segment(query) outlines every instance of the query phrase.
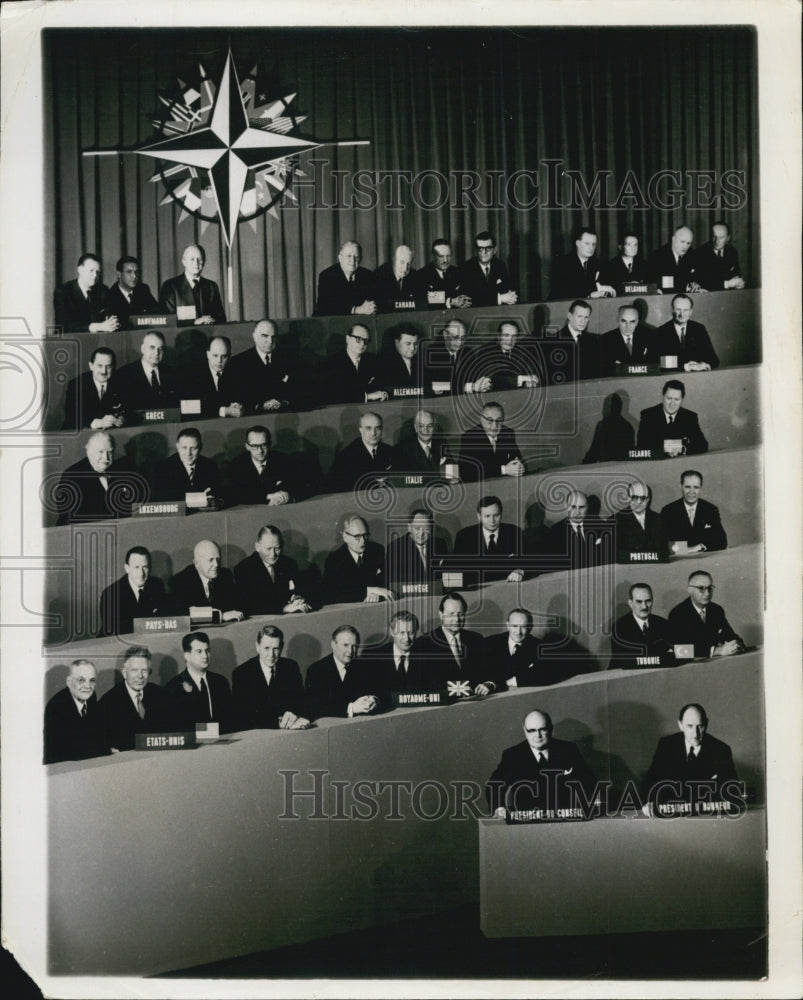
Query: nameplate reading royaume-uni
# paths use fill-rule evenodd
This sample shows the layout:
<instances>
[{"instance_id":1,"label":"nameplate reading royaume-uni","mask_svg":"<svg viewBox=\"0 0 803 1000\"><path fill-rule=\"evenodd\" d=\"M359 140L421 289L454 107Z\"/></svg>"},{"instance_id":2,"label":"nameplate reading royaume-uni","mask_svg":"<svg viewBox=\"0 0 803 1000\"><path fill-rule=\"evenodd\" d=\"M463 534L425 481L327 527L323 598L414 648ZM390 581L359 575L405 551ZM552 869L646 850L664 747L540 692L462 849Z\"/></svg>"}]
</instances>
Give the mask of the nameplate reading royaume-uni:
<instances>
[{"instance_id":1,"label":"nameplate reading royaume-uni","mask_svg":"<svg viewBox=\"0 0 803 1000\"><path fill-rule=\"evenodd\" d=\"M411 707L433 705L444 705L448 704L448 698L445 691L392 691L392 703L394 708L405 707Z\"/></svg>"}]
</instances>

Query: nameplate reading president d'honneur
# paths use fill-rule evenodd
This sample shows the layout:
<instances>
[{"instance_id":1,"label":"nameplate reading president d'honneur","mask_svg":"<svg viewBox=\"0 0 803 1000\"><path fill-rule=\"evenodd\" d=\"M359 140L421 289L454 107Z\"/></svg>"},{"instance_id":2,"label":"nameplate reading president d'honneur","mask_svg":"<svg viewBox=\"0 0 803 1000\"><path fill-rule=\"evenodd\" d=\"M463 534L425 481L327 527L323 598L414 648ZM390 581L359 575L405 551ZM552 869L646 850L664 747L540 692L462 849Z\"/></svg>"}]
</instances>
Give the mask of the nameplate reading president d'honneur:
<instances>
[{"instance_id":1,"label":"nameplate reading president d'honneur","mask_svg":"<svg viewBox=\"0 0 803 1000\"><path fill-rule=\"evenodd\" d=\"M135 745L136 750L171 750L192 749L196 748L196 734L192 732L171 732L169 733L137 733Z\"/></svg>"},{"instance_id":2,"label":"nameplate reading president d'honneur","mask_svg":"<svg viewBox=\"0 0 803 1000\"><path fill-rule=\"evenodd\" d=\"M184 616L158 616L134 618L133 623L134 633L149 632L147 633L190 632L190 616Z\"/></svg>"},{"instance_id":3,"label":"nameplate reading president d'honneur","mask_svg":"<svg viewBox=\"0 0 803 1000\"><path fill-rule=\"evenodd\" d=\"M445 691L392 691L392 700L393 708L433 705L445 705L450 702Z\"/></svg>"},{"instance_id":4,"label":"nameplate reading president d'honneur","mask_svg":"<svg viewBox=\"0 0 803 1000\"><path fill-rule=\"evenodd\" d=\"M134 516L151 516L182 515L186 515L186 505L184 501L165 501L161 502L150 502L135 504L133 510Z\"/></svg>"}]
</instances>

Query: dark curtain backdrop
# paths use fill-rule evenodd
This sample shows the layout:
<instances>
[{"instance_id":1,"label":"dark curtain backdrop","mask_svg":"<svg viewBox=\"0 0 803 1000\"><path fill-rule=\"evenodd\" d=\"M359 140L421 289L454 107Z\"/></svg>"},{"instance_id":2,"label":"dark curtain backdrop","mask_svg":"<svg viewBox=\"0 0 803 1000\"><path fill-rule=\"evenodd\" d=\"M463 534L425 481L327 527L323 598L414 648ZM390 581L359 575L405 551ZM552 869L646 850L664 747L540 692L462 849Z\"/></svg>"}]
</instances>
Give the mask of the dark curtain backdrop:
<instances>
[{"instance_id":1,"label":"dark curtain backdrop","mask_svg":"<svg viewBox=\"0 0 803 1000\"><path fill-rule=\"evenodd\" d=\"M206 276L217 280L225 297L225 248L218 226L191 218L179 223L180 207L160 204L165 194L162 182L149 182L157 162L132 154L84 158L83 149L128 147L153 140L159 93L175 93L177 79L197 82L199 62L216 79L230 43L241 79L258 63L275 97L296 93L293 111L307 117L300 131L319 140L369 138L370 146L320 149L301 156L307 179L322 178L324 189L297 188L300 208L287 201L276 219L266 215L239 227L232 246L234 286L230 320L311 314L317 273L334 261L341 241L355 237L363 246L363 265L372 268L388 259L394 246L405 241L416 249L415 266L426 264L433 237L451 237L457 263L471 255L474 233L490 228L518 283L521 301L536 301L547 293L551 258L569 249L571 228L588 219L597 227L601 259L613 256L620 230L635 227L648 251L667 241L675 225L688 221L699 245L707 239L710 222L722 213L729 222L750 284L759 284L756 46L751 28L695 29L421 29L48 31L46 37L49 285L74 278L76 257L84 250L95 250L104 262L104 282L112 284L116 257L131 253L141 258L144 279L156 294L162 281L178 272L182 246L201 241L207 252ZM388 184L380 185L377 207L312 207L333 200L333 171L421 171L499 173L505 178L522 169L538 171L544 201L547 158L560 160L591 186L595 171L611 171L611 198L631 169L644 187L657 170L713 171L715 194L724 171L743 171L747 196L739 209L693 208L662 209L555 207L417 207L404 187L401 208L387 207ZM439 190L431 180L421 188L425 199L435 201ZM559 190L563 206L570 198L565 180ZM316 172L309 163L313 158L327 162ZM533 190L522 182L519 196L529 197Z\"/></svg>"}]
</instances>

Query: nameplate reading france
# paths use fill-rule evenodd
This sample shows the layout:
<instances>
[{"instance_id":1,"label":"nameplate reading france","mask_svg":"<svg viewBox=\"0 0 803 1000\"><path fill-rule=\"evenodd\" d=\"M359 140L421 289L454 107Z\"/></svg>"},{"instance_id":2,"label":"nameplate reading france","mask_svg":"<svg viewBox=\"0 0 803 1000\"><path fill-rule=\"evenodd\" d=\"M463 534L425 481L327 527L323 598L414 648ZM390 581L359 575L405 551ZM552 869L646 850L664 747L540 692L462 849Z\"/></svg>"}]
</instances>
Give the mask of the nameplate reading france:
<instances>
[{"instance_id":1,"label":"nameplate reading france","mask_svg":"<svg viewBox=\"0 0 803 1000\"><path fill-rule=\"evenodd\" d=\"M137 733L135 747L138 750L173 750L194 749L196 745L196 736L194 732L173 732L169 733Z\"/></svg>"},{"instance_id":2,"label":"nameplate reading france","mask_svg":"<svg viewBox=\"0 0 803 1000\"><path fill-rule=\"evenodd\" d=\"M190 616L159 616L157 617L135 618L133 624L135 633L163 633L186 632L190 631Z\"/></svg>"},{"instance_id":3,"label":"nameplate reading france","mask_svg":"<svg viewBox=\"0 0 803 1000\"><path fill-rule=\"evenodd\" d=\"M133 512L134 516L141 516L145 517L150 516L183 515L186 513L186 504L182 501L148 502L134 505Z\"/></svg>"}]
</instances>

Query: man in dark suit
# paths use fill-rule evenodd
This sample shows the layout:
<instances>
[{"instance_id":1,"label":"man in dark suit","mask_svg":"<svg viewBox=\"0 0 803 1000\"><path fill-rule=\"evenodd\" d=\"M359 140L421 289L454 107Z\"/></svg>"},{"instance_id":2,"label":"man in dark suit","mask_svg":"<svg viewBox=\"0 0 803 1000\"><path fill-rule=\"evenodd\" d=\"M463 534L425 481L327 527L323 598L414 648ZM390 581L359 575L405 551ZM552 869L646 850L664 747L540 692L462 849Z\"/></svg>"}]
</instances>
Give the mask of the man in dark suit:
<instances>
[{"instance_id":1,"label":"man in dark suit","mask_svg":"<svg viewBox=\"0 0 803 1000\"><path fill-rule=\"evenodd\" d=\"M260 629L256 637L255 646L257 655L236 667L232 675L232 697L237 729L307 729L311 725L306 715L307 707L303 684L298 664L295 660L283 657L284 635L278 627L269 624Z\"/></svg>"},{"instance_id":2,"label":"man in dark suit","mask_svg":"<svg viewBox=\"0 0 803 1000\"><path fill-rule=\"evenodd\" d=\"M260 530L254 546L255 551L238 563L234 570L234 576L243 611L249 616L258 615L309 612L313 608L298 590L298 568L295 561L283 555L283 538L279 529L272 525L265 525Z\"/></svg>"},{"instance_id":3,"label":"man in dark suit","mask_svg":"<svg viewBox=\"0 0 803 1000\"><path fill-rule=\"evenodd\" d=\"M421 639L415 648L424 661L428 675L437 679L440 687L447 687L453 697L463 697L472 695L487 696L497 689L494 667L484 657L484 640L480 633L465 629L467 603L458 591L451 591L443 595L439 605L440 626Z\"/></svg>"},{"instance_id":4,"label":"man in dark suit","mask_svg":"<svg viewBox=\"0 0 803 1000\"><path fill-rule=\"evenodd\" d=\"M502 580L519 584L524 579L522 531L517 525L502 522L503 505L498 496L488 495L480 498L476 506L478 524L460 529L455 537L452 556L447 563L448 569L463 572L463 586L470 586Z\"/></svg>"},{"instance_id":5,"label":"man in dark suit","mask_svg":"<svg viewBox=\"0 0 803 1000\"><path fill-rule=\"evenodd\" d=\"M414 508L409 515L406 532L393 538L387 547L386 560L386 577L389 589L400 596L432 592L435 582L439 578L446 554L446 547L434 535L432 514L426 508Z\"/></svg>"},{"instance_id":6,"label":"man in dark suit","mask_svg":"<svg viewBox=\"0 0 803 1000\"><path fill-rule=\"evenodd\" d=\"M512 286L506 264L496 257L496 241L490 232L484 231L475 235L475 244L476 255L464 263L459 271L459 281L461 292L469 297L472 307L481 307L516 304L518 297Z\"/></svg>"},{"instance_id":7,"label":"man in dark suit","mask_svg":"<svg viewBox=\"0 0 803 1000\"><path fill-rule=\"evenodd\" d=\"M549 385L558 385L577 380L595 379L601 375L600 338L587 330L592 310L590 305L585 300L576 300L571 303L565 324L558 332L556 339L544 345L546 352L547 381Z\"/></svg>"},{"instance_id":8,"label":"man in dark suit","mask_svg":"<svg viewBox=\"0 0 803 1000\"><path fill-rule=\"evenodd\" d=\"M45 707L44 720L44 763L48 764L66 760L81 760L105 754L102 722L95 691L97 682L96 667L87 659L77 659L70 664L65 687L50 699Z\"/></svg>"},{"instance_id":9,"label":"man in dark suit","mask_svg":"<svg viewBox=\"0 0 803 1000\"><path fill-rule=\"evenodd\" d=\"M169 722L169 728L175 731L194 731L196 723L217 722L221 732L231 732L236 724L233 713L231 692L228 680L222 675L210 670L211 650L208 635L201 631L194 631L182 636L182 646L185 668L165 685L165 717Z\"/></svg>"},{"instance_id":10,"label":"man in dark suit","mask_svg":"<svg viewBox=\"0 0 803 1000\"><path fill-rule=\"evenodd\" d=\"M700 291L700 286L696 279L695 271L696 265L695 252L691 249L694 237L693 232L687 225L681 225L674 230L669 244L664 245L651 255L648 266L651 281L656 282L658 293L691 292Z\"/></svg>"},{"instance_id":11,"label":"man in dark suit","mask_svg":"<svg viewBox=\"0 0 803 1000\"><path fill-rule=\"evenodd\" d=\"M596 518L588 518L588 496L580 491L573 491L566 496L567 516L557 522L547 530L545 545L546 551L561 564L571 569L589 568L609 563L614 559L614 544L612 523Z\"/></svg>"},{"instance_id":12,"label":"man in dark suit","mask_svg":"<svg viewBox=\"0 0 803 1000\"><path fill-rule=\"evenodd\" d=\"M412 269L413 251L409 246L400 245L395 248L392 261L384 263L377 268L373 277L375 298L378 312L387 313L422 307L416 300L418 285L415 273Z\"/></svg>"},{"instance_id":13,"label":"man in dark suit","mask_svg":"<svg viewBox=\"0 0 803 1000\"><path fill-rule=\"evenodd\" d=\"M338 262L321 272L318 277L317 295L314 316L330 316L356 314L371 315L376 312L375 294L371 272L359 266L362 254L360 245L353 241L345 241L338 250Z\"/></svg>"},{"instance_id":14,"label":"man in dark suit","mask_svg":"<svg viewBox=\"0 0 803 1000\"><path fill-rule=\"evenodd\" d=\"M601 266L599 279L601 284L613 287L618 295L624 294L625 286L631 284L646 284L649 279L649 271L645 260L639 254L639 238L635 233L627 232L622 237L619 244L619 254Z\"/></svg>"},{"instance_id":15,"label":"man in dark suit","mask_svg":"<svg viewBox=\"0 0 803 1000\"><path fill-rule=\"evenodd\" d=\"M147 483L125 460L114 461L115 443L113 437L105 431L96 431L85 441L86 457L68 467L61 475L54 496L45 500L49 507L58 511L57 525L126 517L130 516L132 504L137 500L147 500Z\"/></svg>"},{"instance_id":16,"label":"man in dark suit","mask_svg":"<svg viewBox=\"0 0 803 1000\"><path fill-rule=\"evenodd\" d=\"M638 312L633 306L622 306L618 308L617 327L602 334L599 342L600 376L615 376L624 372L631 365L645 365L657 361L657 355L651 344L651 335L640 325Z\"/></svg>"},{"instance_id":17,"label":"man in dark suit","mask_svg":"<svg viewBox=\"0 0 803 1000\"><path fill-rule=\"evenodd\" d=\"M197 245L189 245L183 250L182 261L183 273L165 281L160 290L160 298L164 312L176 315L176 321L178 326L215 324L226 323L226 317L218 286L214 281L201 277L206 262L204 249Z\"/></svg>"},{"instance_id":18,"label":"man in dark suit","mask_svg":"<svg viewBox=\"0 0 803 1000\"><path fill-rule=\"evenodd\" d=\"M509 612L506 622L506 631L486 637L484 641L485 656L488 663L495 666L497 685L500 689L534 686L546 686L561 682L576 673L573 669L569 670L555 662L541 662L540 641L532 635L534 621L532 613L525 608L517 607Z\"/></svg>"},{"instance_id":19,"label":"man in dark suit","mask_svg":"<svg viewBox=\"0 0 803 1000\"><path fill-rule=\"evenodd\" d=\"M229 338L222 336L215 336L209 342L206 354L207 361L203 366L188 373L181 388L180 396L185 399L199 399L201 406L200 415L205 418L242 417L244 410L243 397L240 386L230 372L231 344Z\"/></svg>"},{"instance_id":20,"label":"man in dark suit","mask_svg":"<svg viewBox=\"0 0 803 1000\"><path fill-rule=\"evenodd\" d=\"M125 411L124 402L118 390L114 373L116 358L113 349L100 346L92 351L89 364L89 371L70 380L65 394L65 413L62 430L73 430L85 428L106 430L110 428L123 426L125 422Z\"/></svg>"},{"instance_id":21,"label":"man in dark suit","mask_svg":"<svg viewBox=\"0 0 803 1000\"><path fill-rule=\"evenodd\" d=\"M361 403L388 400L388 394L382 386L382 370L377 356L367 350L371 337L368 327L355 323L346 334L345 348L323 359L318 369L317 380L319 388L317 404L345 402Z\"/></svg>"},{"instance_id":22,"label":"man in dark suit","mask_svg":"<svg viewBox=\"0 0 803 1000\"><path fill-rule=\"evenodd\" d=\"M419 295L429 309L441 309L464 308L471 305L471 299L461 291L459 269L451 264L452 254L451 244L443 238L436 238L432 244L432 260L417 272L416 276L419 288Z\"/></svg>"},{"instance_id":23,"label":"man in dark suit","mask_svg":"<svg viewBox=\"0 0 803 1000\"><path fill-rule=\"evenodd\" d=\"M442 340L435 339L424 343L421 353L423 360L424 386L428 395L454 394L474 391L473 381L477 378L474 362L474 352L465 344L467 331L466 325L460 319L451 319L441 331Z\"/></svg>"},{"instance_id":24,"label":"man in dark suit","mask_svg":"<svg viewBox=\"0 0 803 1000\"><path fill-rule=\"evenodd\" d=\"M727 549L727 535L721 522L719 510L715 505L701 498L700 494L703 484L703 475L696 470L686 470L681 475L682 497L664 506L660 513L664 522L672 553L679 553L685 544L685 551L689 553Z\"/></svg>"},{"instance_id":25,"label":"man in dark suit","mask_svg":"<svg viewBox=\"0 0 803 1000\"><path fill-rule=\"evenodd\" d=\"M416 641L420 626L417 616L409 611L405 610L395 613L391 618L389 624L391 639L364 654L364 661L372 676L384 680L386 687L382 700L389 702L392 692L418 692L437 691L443 688L438 675L431 673Z\"/></svg>"},{"instance_id":26,"label":"man in dark suit","mask_svg":"<svg viewBox=\"0 0 803 1000\"><path fill-rule=\"evenodd\" d=\"M660 515L650 509L652 493L649 487L640 482L630 483L628 490L629 509L617 512L615 519L616 547L616 559L617 563L652 562L667 562L669 555L668 543L664 523Z\"/></svg>"},{"instance_id":27,"label":"man in dark suit","mask_svg":"<svg viewBox=\"0 0 803 1000\"><path fill-rule=\"evenodd\" d=\"M165 603L165 593L162 581L150 575L151 567L151 558L149 550L142 546L134 546L127 551L124 566L125 574L103 590L100 600L100 627L98 637L133 633L134 618L143 618L157 615L163 610Z\"/></svg>"},{"instance_id":28,"label":"man in dark suit","mask_svg":"<svg viewBox=\"0 0 803 1000\"><path fill-rule=\"evenodd\" d=\"M228 466L226 496L227 504L231 506L239 504L264 504L275 506L293 502L304 497L288 457L281 453L271 450L272 438L270 432L266 427L260 425L248 429L246 436L246 452L236 457Z\"/></svg>"},{"instance_id":29,"label":"man in dark suit","mask_svg":"<svg viewBox=\"0 0 803 1000\"><path fill-rule=\"evenodd\" d=\"M531 810L588 809L592 806L596 784L595 776L583 758L575 743L554 738L552 720L548 713L535 709L525 716L523 725L525 740L504 750L500 761L486 785L486 795L491 815L503 819L507 812L525 812Z\"/></svg>"},{"instance_id":30,"label":"man in dark suit","mask_svg":"<svg viewBox=\"0 0 803 1000\"><path fill-rule=\"evenodd\" d=\"M393 593L385 586L385 554L383 545L369 541L370 534L365 520L357 516L349 516L344 520L341 534L343 544L327 555L324 568L323 581L325 604L346 603L376 603L381 600L393 600Z\"/></svg>"},{"instance_id":31,"label":"man in dark suit","mask_svg":"<svg viewBox=\"0 0 803 1000\"><path fill-rule=\"evenodd\" d=\"M224 492L219 471L215 463L201 455L203 443L200 432L194 427L180 429L176 442L176 453L161 461L155 468L153 498L159 501L183 501L188 493L205 493L207 498L205 510L219 510L223 505Z\"/></svg>"},{"instance_id":32,"label":"man in dark suit","mask_svg":"<svg viewBox=\"0 0 803 1000\"><path fill-rule=\"evenodd\" d=\"M600 280L600 267L596 252L598 238L595 230L587 226L581 226L574 232L574 250L565 256L557 258L553 263L549 299L595 298L615 295L615 289L609 285L603 285Z\"/></svg>"},{"instance_id":33,"label":"man in dark suit","mask_svg":"<svg viewBox=\"0 0 803 1000\"><path fill-rule=\"evenodd\" d=\"M744 651L745 645L741 638L733 629L727 619L723 608L712 601L714 587L711 575L703 571L696 571L688 577L689 597L677 605L668 614L668 634L673 645L694 645L694 657L707 657L732 655Z\"/></svg>"},{"instance_id":34,"label":"man in dark suit","mask_svg":"<svg viewBox=\"0 0 803 1000\"><path fill-rule=\"evenodd\" d=\"M179 406L179 386L176 374L170 366L162 363L165 347L165 338L158 330L145 331L140 347L141 360L123 366L118 373L118 389L128 410L162 409Z\"/></svg>"},{"instance_id":35,"label":"man in dark suit","mask_svg":"<svg viewBox=\"0 0 803 1000\"><path fill-rule=\"evenodd\" d=\"M499 476L521 477L526 470L513 430L504 425L504 410L500 403L488 402L482 408L479 424L463 433L460 443L460 477L467 482L481 481Z\"/></svg>"},{"instance_id":36,"label":"man in dark suit","mask_svg":"<svg viewBox=\"0 0 803 1000\"><path fill-rule=\"evenodd\" d=\"M311 719L326 717L351 717L375 713L387 707L385 699L389 686L388 678L367 661L356 658L360 642L359 632L350 625L341 625L332 633L330 654L310 665L307 671L305 687Z\"/></svg>"},{"instance_id":37,"label":"man in dark suit","mask_svg":"<svg viewBox=\"0 0 803 1000\"><path fill-rule=\"evenodd\" d=\"M380 360L381 372L380 379L382 386L391 398L415 396L424 396L422 359L418 354L420 338L417 330L400 323L394 334L393 346Z\"/></svg>"},{"instance_id":38,"label":"man in dark suit","mask_svg":"<svg viewBox=\"0 0 803 1000\"><path fill-rule=\"evenodd\" d=\"M77 267L77 278L60 285L54 292L55 321L57 326L61 326L65 332L111 333L119 329L120 324L116 315L106 315L104 304L108 288L100 282L101 268L101 261L94 253L84 253L79 257Z\"/></svg>"},{"instance_id":39,"label":"man in dark suit","mask_svg":"<svg viewBox=\"0 0 803 1000\"><path fill-rule=\"evenodd\" d=\"M220 612L222 622L239 621L243 619L242 602L230 570L221 567L221 556L219 547L210 540L202 540L195 544L193 552L193 563L182 570L173 578L170 601L177 614L188 615L190 607L211 607Z\"/></svg>"},{"instance_id":40,"label":"man in dark suit","mask_svg":"<svg viewBox=\"0 0 803 1000\"><path fill-rule=\"evenodd\" d=\"M148 648L143 646L131 646L124 652L121 670L123 681L110 689L98 702L103 726L105 746L111 753L134 749L137 734L158 731L169 721L165 713L165 695L162 687L147 680L151 674L151 654Z\"/></svg>"},{"instance_id":41,"label":"man in dark suit","mask_svg":"<svg viewBox=\"0 0 803 1000\"><path fill-rule=\"evenodd\" d=\"M713 346L705 326L690 319L694 305L692 299L687 294L678 294L673 297L671 305L673 319L659 327L654 334L655 349L653 353L658 358L670 356L677 358L677 366L688 372L693 371L708 371L719 367L719 359Z\"/></svg>"},{"instance_id":42,"label":"man in dark suit","mask_svg":"<svg viewBox=\"0 0 803 1000\"><path fill-rule=\"evenodd\" d=\"M696 412L683 408L682 404L685 397L685 387L682 381L672 379L666 382L662 389L663 402L652 407L646 408L641 411L636 445L638 449L650 450L652 457L675 457L682 454L690 455L708 452L708 443L701 430Z\"/></svg>"},{"instance_id":43,"label":"man in dark suit","mask_svg":"<svg viewBox=\"0 0 803 1000\"><path fill-rule=\"evenodd\" d=\"M382 442L383 420L377 413L367 412L361 415L358 427L360 436L337 453L328 477L328 487L330 492L344 492L358 489L369 489L383 482L388 473L394 469L394 459L393 448Z\"/></svg>"},{"instance_id":44,"label":"man in dark suit","mask_svg":"<svg viewBox=\"0 0 803 1000\"><path fill-rule=\"evenodd\" d=\"M393 451L393 466L396 471L408 473L440 473L447 461L454 461L444 438L438 431L437 419L431 411L419 410L413 420L414 433L401 439Z\"/></svg>"},{"instance_id":45,"label":"man in dark suit","mask_svg":"<svg viewBox=\"0 0 803 1000\"><path fill-rule=\"evenodd\" d=\"M711 226L711 240L700 247L696 252L696 278L701 287L709 291L728 289L743 289L745 284L739 264L738 253L731 243L731 234L728 226L723 220L717 220Z\"/></svg>"},{"instance_id":46,"label":"man in dark suit","mask_svg":"<svg viewBox=\"0 0 803 1000\"><path fill-rule=\"evenodd\" d=\"M652 614L653 596L651 587L645 583L635 583L629 589L628 605L631 611L615 621L611 638L611 657L609 669L634 669L651 666L674 666L673 644L669 640L667 619Z\"/></svg>"},{"instance_id":47,"label":"man in dark suit","mask_svg":"<svg viewBox=\"0 0 803 1000\"><path fill-rule=\"evenodd\" d=\"M659 811L662 802L682 800L691 804L720 799L725 795L741 797L742 791L735 769L731 747L707 733L708 717L702 705L692 703L682 706L678 718L679 732L660 738L644 781L643 798L652 813Z\"/></svg>"},{"instance_id":48,"label":"man in dark suit","mask_svg":"<svg viewBox=\"0 0 803 1000\"><path fill-rule=\"evenodd\" d=\"M279 346L276 324L271 319L261 319L255 326L251 336L255 346L236 355L229 365L230 377L247 412L259 414L287 409L296 399L295 373L289 360Z\"/></svg>"},{"instance_id":49,"label":"man in dark suit","mask_svg":"<svg viewBox=\"0 0 803 1000\"><path fill-rule=\"evenodd\" d=\"M475 392L504 391L517 388L520 382L530 388L544 384L545 378L544 363L533 340L529 336L522 337L518 324L512 321L502 321L499 325L496 339L480 348L475 353L473 368L480 374L473 387Z\"/></svg>"},{"instance_id":50,"label":"man in dark suit","mask_svg":"<svg viewBox=\"0 0 803 1000\"><path fill-rule=\"evenodd\" d=\"M159 314L161 310L159 304L152 295L148 285L140 281L140 265L138 259L132 256L123 256L116 262L117 281L106 293L104 307L107 316L116 316L122 328L129 327L131 315Z\"/></svg>"}]
</instances>

